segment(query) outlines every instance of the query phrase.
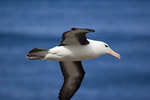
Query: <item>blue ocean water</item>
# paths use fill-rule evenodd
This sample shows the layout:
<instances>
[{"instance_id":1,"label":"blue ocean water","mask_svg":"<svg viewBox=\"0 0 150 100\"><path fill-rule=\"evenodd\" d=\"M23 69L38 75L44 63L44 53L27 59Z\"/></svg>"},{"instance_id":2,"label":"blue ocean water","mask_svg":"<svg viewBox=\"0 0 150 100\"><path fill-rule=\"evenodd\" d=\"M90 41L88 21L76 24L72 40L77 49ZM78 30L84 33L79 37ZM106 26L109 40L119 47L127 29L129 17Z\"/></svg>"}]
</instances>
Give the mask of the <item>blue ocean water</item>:
<instances>
[{"instance_id":1,"label":"blue ocean water","mask_svg":"<svg viewBox=\"0 0 150 100\"><path fill-rule=\"evenodd\" d=\"M61 36L63 32L68 30L72 27L89 28L95 29L96 33L90 33L86 36L91 39L107 42L111 48L123 57L119 60L109 55L105 55L92 60L83 61L83 65L86 73L84 79L80 88L71 100L150 100L150 52L149 54L150 49L149 45L150 41L150 12L149 14L150 6L150 0L77 0L73 1L69 0L8 0L1 0L0 3L0 100L57 100L58 94L63 82L63 77L57 61L36 60L30 61L26 59L26 55L29 50L36 47L41 48L51 48L59 44L61 40Z\"/></svg>"}]
</instances>

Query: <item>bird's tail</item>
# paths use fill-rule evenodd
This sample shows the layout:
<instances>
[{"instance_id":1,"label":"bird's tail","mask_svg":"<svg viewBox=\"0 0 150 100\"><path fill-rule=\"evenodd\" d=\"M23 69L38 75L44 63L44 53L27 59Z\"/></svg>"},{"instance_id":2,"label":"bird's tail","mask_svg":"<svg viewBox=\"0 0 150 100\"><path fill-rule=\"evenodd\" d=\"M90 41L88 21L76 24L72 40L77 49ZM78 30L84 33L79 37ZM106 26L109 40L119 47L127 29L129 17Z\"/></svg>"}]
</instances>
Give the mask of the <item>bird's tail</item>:
<instances>
[{"instance_id":1,"label":"bird's tail","mask_svg":"<svg viewBox=\"0 0 150 100\"><path fill-rule=\"evenodd\" d=\"M47 53L48 53L48 49L43 49L37 48L33 48L32 50L28 52L27 57L27 59L32 60L40 59L44 59Z\"/></svg>"}]
</instances>

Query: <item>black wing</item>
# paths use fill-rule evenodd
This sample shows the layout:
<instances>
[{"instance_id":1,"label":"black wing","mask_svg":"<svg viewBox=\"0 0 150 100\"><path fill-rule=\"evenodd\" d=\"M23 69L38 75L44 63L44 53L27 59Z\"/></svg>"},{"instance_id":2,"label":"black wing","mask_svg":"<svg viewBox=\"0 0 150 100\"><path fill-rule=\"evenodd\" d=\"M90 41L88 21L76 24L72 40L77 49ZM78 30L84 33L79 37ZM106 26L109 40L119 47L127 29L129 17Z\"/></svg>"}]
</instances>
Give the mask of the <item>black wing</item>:
<instances>
[{"instance_id":1,"label":"black wing","mask_svg":"<svg viewBox=\"0 0 150 100\"><path fill-rule=\"evenodd\" d=\"M72 29L66 32L64 32L62 36L62 40L60 46L65 45L69 45L67 44L71 45L78 44L85 45L89 43L87 39L86 38L86 34L90 32L94 32L94 30L90 29L84 29L76 28L72 28Z\"/></svg>"},{"instance_id":2,"label":"black wing","mask_svg":"<svg viewBox=\"0 0 150 100\"><path fill-rule=\"evenodd\" d=\"M68 62L60 62L59 61L60 65L64 78L64 82L59 94L59 100L70 100L71 98L79 88L82 81L85 73L81 63L81 61L76 61L72 62L66 61Z\"/></svg>"}]
</instances>

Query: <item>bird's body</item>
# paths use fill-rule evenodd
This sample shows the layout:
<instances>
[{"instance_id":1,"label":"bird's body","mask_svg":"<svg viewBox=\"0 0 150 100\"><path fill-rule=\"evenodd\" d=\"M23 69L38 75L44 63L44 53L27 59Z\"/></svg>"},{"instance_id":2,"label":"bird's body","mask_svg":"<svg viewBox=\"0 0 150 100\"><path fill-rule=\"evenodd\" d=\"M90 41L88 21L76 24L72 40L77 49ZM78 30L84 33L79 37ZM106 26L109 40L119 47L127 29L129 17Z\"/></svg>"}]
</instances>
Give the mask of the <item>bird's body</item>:
<instances>
[{"instance_id":1,"label":"bird's body","mask_svg":"<svg viewBox=\"0 0 150 100\"><path fill-rule=\"evenodd\" d=\"M88 39L86 39L86 34L90 32L94 32L94 30L90 29L84 29L76 28L72 28L72 29L68 31L63 33L62 40L60 44L60 45L50 49L45 49L35 48L28 52L30 53L27 54L27 58L31 60L39 59L46 60L54 60L59 61L60 67L62 71L62 73L64 77L64 82L59 94L59 100L70 100L79 88L82 81L85 73L83 68L82 65L81 61L84 60L95 58L102 55L106 54L110 54L120 59L120 55L112 50L107 44L101 41L97 41Z\"/></svg>"},{"instance_id":2,"label":"bird's body","mask_svg":"<svg viewBox=\"0 0 150 100\"><path fill-rule=\"evenodd\" d=\"M101 55L105 54L106 53L102 51L106 50L102 48L104 47L103 42L91 40L88 39L89 43L89 45L83 45L85 46L79 45L71 45L57 46L51 49L49 49L48 53L45 57L44 59L50 60L65 61L78 61L90 59L95 58Z\"/></svg>"}]
</instances>

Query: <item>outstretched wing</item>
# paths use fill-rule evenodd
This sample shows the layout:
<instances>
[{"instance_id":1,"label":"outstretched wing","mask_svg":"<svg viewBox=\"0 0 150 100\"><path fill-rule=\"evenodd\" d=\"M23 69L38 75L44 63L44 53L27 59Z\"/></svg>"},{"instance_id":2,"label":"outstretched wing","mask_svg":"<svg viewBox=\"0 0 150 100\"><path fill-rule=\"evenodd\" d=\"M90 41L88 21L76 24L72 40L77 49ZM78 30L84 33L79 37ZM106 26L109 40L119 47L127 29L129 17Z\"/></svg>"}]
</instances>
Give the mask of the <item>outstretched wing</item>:
<instances>
[{"instance_id":1,"label":"outstretched wing","mask_svg":"<svg viewBox=\"0 0 150 100\"><path fill-rule=\"evenodd\" d=\"M81 63L81 61L76 61L72 62L68 61L66 62L59 62L64 78L64 82L59 94L59 100L70 100L71 98L79 88L82 81L85 73Z\"/></svg>"},{"instance_id":2,"label":"outstretched wing","mask_svg":"<svg viewBox=\"0 0 150 100\"><path fill-rule=\"evenodd\" d=\"M90 32L94 32L94 30L90 29L84 29L76 28L72 28L72 29L66 32L64 32L62 36L62 40L60 46L65 45L71 45L78 44L85 45L89 43L87 39L86 38L86 34Z\"/></svg>"}]
</instances>

